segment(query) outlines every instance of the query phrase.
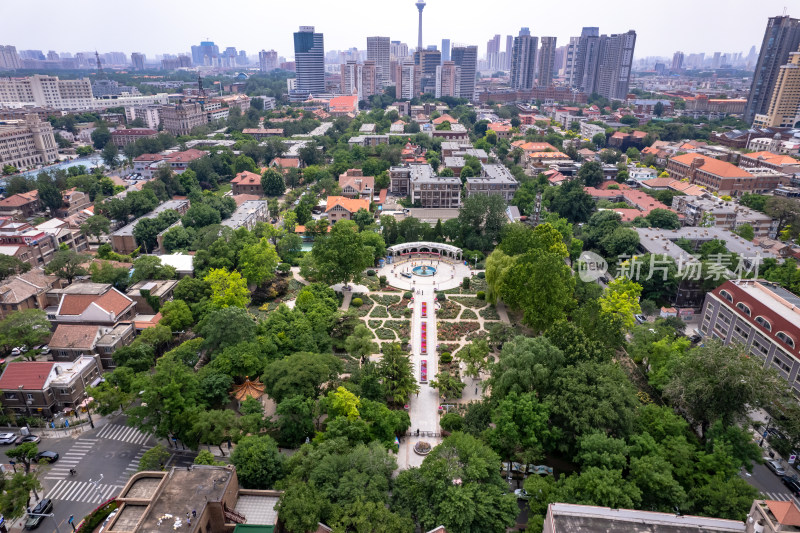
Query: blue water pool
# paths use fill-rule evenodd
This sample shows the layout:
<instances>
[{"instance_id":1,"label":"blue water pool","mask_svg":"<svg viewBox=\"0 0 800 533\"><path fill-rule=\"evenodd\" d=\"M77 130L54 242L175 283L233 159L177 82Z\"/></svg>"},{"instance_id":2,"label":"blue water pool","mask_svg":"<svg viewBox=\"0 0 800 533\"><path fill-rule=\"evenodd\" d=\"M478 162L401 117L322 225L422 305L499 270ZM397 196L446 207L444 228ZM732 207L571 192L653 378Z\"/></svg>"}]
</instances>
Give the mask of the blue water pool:
<instances>
[{"instance_id":1,"label":"blue water pool","mask_svg":"<svg viewBox=\"0 0 800 533\"><path fill-rule=\"evenodd\" d=\"M429 277L435 275L437 269L431 266L427 266L423 265L424 266L417 266L412 268L413 274L418 276Z\"/></svg>"}]
</instances>

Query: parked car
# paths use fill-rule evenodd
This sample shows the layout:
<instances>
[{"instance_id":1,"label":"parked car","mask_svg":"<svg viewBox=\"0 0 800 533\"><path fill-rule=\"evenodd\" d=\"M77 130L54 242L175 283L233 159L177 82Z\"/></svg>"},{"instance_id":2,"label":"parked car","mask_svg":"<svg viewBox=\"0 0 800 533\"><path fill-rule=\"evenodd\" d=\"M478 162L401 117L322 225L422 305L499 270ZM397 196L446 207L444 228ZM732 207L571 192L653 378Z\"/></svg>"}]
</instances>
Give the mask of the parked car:
<instances>
[{"instance_id":1,"label":"parked car","mask_svg":"<svg viewBox=\"0 0 800 533\"><path fill-rule=\"evenodd\" d=\"M119 510L114 510L104 521L98 533L102 533L106 528L107 526L113 519L116 515L118 511Z\"/></svg>"},{"instance_id":2,"label":"parked car","mask_svg":"<svg viewBox=\"0 0 800 533\"><path fill-rule=\"evenodd\" d=\"M776 428L773 427L766 430L771 437L775 437L781 439L786 439L786 436Z\"/></svg>"},{"instance_id":3,"label":"parked car","mask_svg":"<svg viewBox=\"0 0 800 533\"><path fill-rule=\"evenodd\" d=\"M45 517L40 515L52 513L53 509L52 501L48 498L43 498L31 512L33 514L28 516L24 528L27 530L32 530L38 528L42 521ZM32 516L37 515L39 516Z\"/></svg>"},{"instance_id":4,"label":"parked car","mask_svg":"<svg viewBox=\"0 0 800 533\"><path fill-rule=\"evenodd\" d=\"M15 442L18 436L12 433L0 433L0 444L11 444Z\"/></svg>"},{"instance_id":5,"label":"parked car","mask_svg":"<svg viewBox=\"0 0 800 533\"><path fill-rule=\"evenodd\" d=\"M40 442L41 438L36 435L21 435L16 438L15 445L19 446L20 445L29 442L36 443Z\"/></svg>"},{"instance_id":6,"label":"parked car","mask_svg":"<svg viewBox=\"0 0 800 533\"><path fill-rule=\"evenodd\" d=\"M57 452L49 451L43 451L38 453L35 457L35 461L38 462L42 460L46 460L50 463L54 463L58 460L60 456Z\"/></svg>"},{"instance_id":7,"label":"parked car","mask_svg":"<svg viewBox=\"0 0 800 533\"><path fill-rule=\"evenodd\" d=\"M647 318L645 315L641 314L638 314L634 315L635 319L638 324L644 324L646 321L647 323Z\"/></svg>"},{"instance_id":8,"label":"parked car","mask_svg":"<svg viewBox=\"0 0 800 533\"><path fill-rule=\"evenodd\" d=\"M786 475L781 477L781 480L784 484L790 491L794 496L800 496L800 482L797 478Z\"/></svg>"},{"instance_id":9,"label":"parked car","mask_svg":"<svg viewBox=\"0 0 800 533\"><path fill-rule=\"evenodd\" d=\"M785 476L785 471L783 467L779 461L769 458L765 458L765 466L779 476Z\"/></svg>"},{"instance_id":10,"label":"parked car","mask_svg":"<svg viewBox=\"0 0 800 533\"><path fill-rule=\"evenodd\" d=\"M529 494L524 490L526 489L517 489L513 492L517 498L517 499L524 500L529 500L530 498Z\"/></svg>"}]
</instances>

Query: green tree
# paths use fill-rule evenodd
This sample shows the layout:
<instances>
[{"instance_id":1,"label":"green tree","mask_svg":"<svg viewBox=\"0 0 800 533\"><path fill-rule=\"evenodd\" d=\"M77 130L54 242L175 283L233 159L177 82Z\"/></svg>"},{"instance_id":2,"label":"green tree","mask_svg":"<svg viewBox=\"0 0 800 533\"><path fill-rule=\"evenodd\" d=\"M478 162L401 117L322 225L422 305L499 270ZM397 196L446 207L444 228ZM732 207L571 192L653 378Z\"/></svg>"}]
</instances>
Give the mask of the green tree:
<instances>
[{"instance_id":1,"label":"green tree","mask_svg":"<svg viewBox=\"0 0 800 533\"><path fill-rule=\"evenodd\" d=\"M458 358L462 360L466 364L465 375L470 376L474 378L478 378L481 372L487 368L488 364L487 358L490 350L487 339L476 339L469 344L464 346L458 353Z\"/></svg>"},{"instance_id":2,"label":"green tree","mask_svg":"<svg viewBox=\"0 0 800 533\"><path fill-rule=\"evenodd\" d=\"M241 439L231 455L231 461L236 468L237 475L243 487L251 489L268 489L273 488L275 482L281 478L283 473L283 457L278 450L276 442L269 436L264 435L260 436L248 436Z\"/></svg>"},{"instance_id":3,"label":"green tree","mask_svg":"<svg viewBox=\"0 0 800 533\"><path fill-rule=\"evenodd\" d=\"M327 236L319 237L315 240L311 255L314 260L317 278L326 283L331 284L341 282L348 283L352 280L358 280L364 270L373 265L374 253L372 247L364 247L362 234L357 231L357 226L353 221L341 220L334 224Z\"/></svg>"},{"instance_id":4,"label":"green tree","mask_svg":"<svg viewBox=\"0 0 800 533\"><path fill-rule=\"evenodd\" d=\"M486 383L486 388L491 390L493 399L502 399L512 393L521 394L536 392L544 393L551 390L555 377L560 369L564 366L565 360L564 354L550 343L546 337L525 337L519 336L504 344L498 362L491 367L491 374Z\"/></svg>"},{"instance_id":5,"label":"green tree","mask_svg":"<svg viewBox=\"0 0 800 533\"><path fill-rule=\"evenodd\" d=\"M213 454L206 450L200 450L194 460L193 464L203 465L220 466L225 466L226 463L220 461L216 461Z\"/></svg>"},{"instance_id":6,"label":"green tree","mask_svg":"<svg viewBox=\"0 0 800 533\"><path fill-rule=\"evenodd\" d=\"M87 255L81 254L71 249L66 250L60 250L56 251L52 259L45 268L45 272L56 276L67 281L71 284L75 277L87 275L88 272L82 265L88 262L90 258Z\"/></svg>"},{"instance_id":7,"label":"green tree","mask_svg":"<svg viewBox=\"0 0 800 533\"><path fill-rule=\"evenodd\" d=\"M604 180L603 171L600 163L595 161L591 161L583 164L578 173L578 177L582 179L584 184L589 187L598 187Z\"/></svg>"},{"instance_id":8,"label":"green tree","mask_svg":"<svg viewBox=\"0 0 800 533\"><path fill-rule=\"evenodd\" d=\"M174 299L164 304L159 311L162 315L162 319L160 324L170 328L172 332L176 332L185 331L194 324L194 320L190 307L182 300Z\"/></svg>"},{"instance_id":9,"label":"green tree","mask_svg":"<svg viewBox=\"0 0 800 533\"><path fill-rule=\"evenodd\" d=\"M734 231L737 235L748 241L752 241L755 237L754 229L751 224L745 223L738 226Z\"/></svg>"},{"instance_id":10,"label":"green tree","mask_svg":"<svg viewBox=\"0 0 800 533\"><path fill-rule=\"evenodd\" d=\"M553 212L573 223L579 223L588 221L590 217L595 210L595 203L592 197L584 190L582 180L574 179L566 182L559 186L546 189L544 198L551 212Z\"/></svg>"},{"instance_id":11,"label":"green tree","mask_svg":"<svg viewBox=\"0 0 800 533\"><path fill-rule=\"evenodd\" d=\"M0 258L0 280L3 280L13 275L28 272L31 268L31 264L24 262L13 256L3 255Z\"/></svg>"},{"instance_id":12,"label":"green tree","mask_svg":"<svg viewBox=\"0 0 800 533\"><path fill-rule=\"evenodd\" d=\"M210 300L213 305L219 308L234 307L246 308L250 301L250 293L247 287L246 281L238 271L228 272L227 269L211 269L208 274L203 279L209 286L211 290Z\"/></svg>"},{"instance_id":13,"label":"green tree","mask_svg":"<svg viewBox=\"0 0 800 533\"><path fill-rule=\"evenodd\" d=\"M460 378L458 374L458 370L450 371L442 370L435 375L434 379L430 381L430 386L438 390L439 392L439 396L444 399L456 399L461 398L463 389L466 385Z\"/></svg>"},{"instance_id":14,"label":"green tree","mask_svg":"<svg viewBox=\"0 0 800 533\"><path fill-rule=\"evenodd\" d=\"M268 242L267 238L261 238L257 243L244 246L239 252L239 269L249 285L259 285L273 278L279 259L278 255L274 246Z\"/></svg>"},{"instance_id":15,"label":"green tree","mask_svg":"<svg viewBox=\"0 0 800 533\"><path fill-rule=\"evenodd\" d=\"M236 430L238 423L237 417L234 411L227 409L221 410L203 410L199 412L193 422L192 431L196 442L210 446L217 446L222 456L226 456L222 447L223 442L231 438ZM214 379L223 379L222 383L225 389L225 394L229 390L232 380L227 376L217 374ZM203 397L208 399L207 389Z\"/></svg>"},{"instance_id":16,"label":"green tree","mask_svg":"<svg viewBox=\"0 0 800 533\"><path fill-rule=\"evenodd\" d=\"M430 530L442 524L448 531L474 532L483 531L504 531L513 525L518 509L514 496L508 492L508 487L500 475L500 458L476 437L460 433L455 433L445 439L425 458L421 467L402 471L397 478L393 491L393 509L409 511L416 523L424 530Z\"/></svg>"},{"instance_id":17,"label":"green tree","mask_svg":"<svg viewBox=\"0 0 800 533\"><path fill-rule=\"evenodd\" d=\"M38 497L37 490L42 492L43 488L36 475L28 475L20 473L14 473L12 477L4 481L3 486L3 492L0 496L0 512L7 520L11 520L22 517L30 506L30 493L33 492Z\"/></svg>"},{"instance_id":18,"label":"green tree","mask_svg":"<svg viewBox=\"0 0 800 533\"><path fill-rule=\"evenodd\" d=\"M161 444L157 444L154 447L146 451L141 457L139 462L138 471L159 471L163 470L166 463L172 455L169 450Z\"/></svg>"},{"instance_id":19,"label":"green tree","mask_svg":"<svg viewBox=\"0 0 800 533\"><path fill-rule=\"evenodd\" d=\"M800 220L800 202L793 198L788 198L776 196L772 196L766 201L763 212L777 221L777 233L780 234L785 229L790 226L796 226Z\"/></svg>"},{"instance_id":20,"label":"green tree","mask_svg":"<svg viewBox=\"0 0 800 533\"><path fill-rule=\"evenodd\" d=\"M81 233L88 236L94 236L98 238L101 236L110 232L110 221L105 216L99 215L95 215L86 219L86 221L80 226Z\"/></svg>"},{"instance_id":21,"label":"green tree","mask_svg":"<svg viewBox=\"0 0 800 533\"><path fill-rule=\"evenodd\" d=\"M313 399L299 396L290 396L279 403L276 408L278 436L278 442L281 446L295 448L302 444L306 438L314 437L314 411L315 405Z\"/></svg>"},{"instance_id":22,"label":"green tree","mask_svg":"<svg viewBox=\"0 0 800 533\"><path fill-rule=\"evenodd\" d=\"M108 167L113 168L117 167L117 158L119 154L119 150L117 146L112 142L107 142L101 151L101 155L104 162Z\"/></svg>"},{"instance_id":23,"label":"green tree","mask_svg":"<svg viewBox=\"0 0 800 533\"><path fill-rule=\"evenodd\" d=\"M278 403L291 396L298 395L307 398L318 398L322 392L325 384L336 380L341 369L341 361L332 354L318 354L303 352L299 352L269 364L262 379L265 386L266 393Z\"/></svg>"},{"instance_id":24,"label":"green tree","mask_svg":"<svg viewBox=\"0 0 800 533\"><path fill-rule=\"evenodd\" d=\"M94 148L98 150L102 150L105 146L111 139L111 135L109 129L105 125L101 125L93 130L91 133L91 137Z\"/></svg>"},{"instance_id":25,"label":"green tree","mask_svg":"<svg viewBox=\"0 0 800 533\"><path fill-rule=\"evenodd\" d=\"M361 208L353 215L352 220L358 225L359 231L363 231L366 227L371 225L374 221L374 217L367 209Z\"/></svg>"},{"instance_id":26,"label":"green tree","mask_svg":"<svg viewBox=\"0 0 800 533\"><path fill-rule=\"evenodd\" d=\"M27 476L30 472L31 464L36 461L36 456L39 452L36 443L26 442L6 452L6 456L10 459L16 460L17 463L22 464L25 473Z\"/></svg>"},{"instance_id":27,"label":"green tree","mask_svg":"<svg viewBox=\"0 0 800 533\"><path fill-rule=\"evenodd\" d=\"M646 217L651 227L665 229L679 229L681 226L677 213L666 209L657 209L653 209Z\"/></svg>"},{"instance_id":28,"label":"green tree","mask_svg":"<svg viewBox=\"0 0 800 533\"><path fill-rule=\"evenodd\" d=\"M212 308L198 323L196 330L205 340L204 347L211 351L223 350L229 346L233 346L240 343L254 340L256 336L256 323L245 308L233 306L224 308ZM226 327L218 327L223 323Z\"/></svg>"},{"instance_id":29,"label":"green tree","mask_svg":"<svg viewBox=\"0 0 800 533\"><path fill-rule=\"evenodd\" d=\"M345 348L348 354L357 359L363 364L370 355L378 351L377 343L373 342L374 336L370 329L363 324L359 324L355 328L352 334L345 339Z\"/></svg>"},{"instance_id":30,"label":"green tree","mask_svg":"<svg viewBox=\"0 0 800 533\"><path fill-rule=\"evenodd\" d=\"M281 196L285 191L286 185L283 177L281 173L273 168L271 167L265 170L261 179L261 184L263 191L266 196Z\"/></svg>"},{"instance_id":31,"label":"green tree","mask_svg":"<svg viewBox=\"0 0 800 533\"><path fill-rule=\"evenodd\" d=\"M592 138L592 143L599 149L605 147L606 143L606 137L605 133L596 133Z\"/></svg>"},{"instance_id":32,"label":"green tree","mask_svg":"<svg viewBox=\"0 0 800 533\"><path fill-rule=\"evenodd\" d=\"M516 393L511 393L499 402L492 413L493 427L487 432L486 440L501 457L511 460L517 460L527 464L540 461L544 456L545 449L551 447L553 441L559 437L558 429L551 426L549 420L549 404L540 402L534 393L527 393L520 395Z\"/></svg>"},{"instance_id":33,"label":"green tree","mask_svg":"<svg viewBox=\"0 0 800 533\"><path fill-rule=\"evenodd\" d=\"M42 344L51 336L50 324L44 311L37 309L25 309L10 314L0 322L0 342L7 347L27 346L29 348ZM28 352L33 358L36 354L32 350Z\"/></svg>"},{"instance_id":34,"label":"green tree","mask_svg":"<svg viewBox=\"0 0 800 533\"><path fill-rule=\"evenodd\" d=\"M383 344L383 355L378 366L378 372L382 380L386 394L386 399L394 405L404 405L409 401L410 395L419 391L419 387L413 373L413 365L409 357L397 343Z\"/></svg>"}]
</instances>

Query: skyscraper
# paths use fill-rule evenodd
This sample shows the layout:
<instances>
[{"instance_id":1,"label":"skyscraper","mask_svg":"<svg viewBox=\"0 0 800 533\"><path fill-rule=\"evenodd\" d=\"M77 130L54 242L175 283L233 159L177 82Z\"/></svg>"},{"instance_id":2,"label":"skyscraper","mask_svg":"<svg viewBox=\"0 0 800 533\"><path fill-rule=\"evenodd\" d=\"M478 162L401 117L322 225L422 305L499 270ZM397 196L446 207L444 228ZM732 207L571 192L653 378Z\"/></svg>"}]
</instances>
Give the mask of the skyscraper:
<instances>
[{"instance_id":1,"label":"skyscraper","mask_svg":"<svg viewBox=\"0 0 800 533\"><path fill-rule=\"evenodd\" d=\"M436 82L435 97L439 98L443 96L456 97L460 97L460 67L456 66L453 61L444 61L441 65L437 67L436 74Z\"/></svg>"},{"instance_id":2,"label":"skyscraper","mask_svg":"<svg viewBox=\"0 0 800 533\"><path fill-rule=\"evenodd\" d=\"M22 64L18 53L15 46L9 45L4 46L0 44L0 68L16 69L21 68Z\"/></svg>"},{"instance_id":3,"label":"skyscraper","mask_svg":"<svg viewBox=\"0 0 800 533\"><path fill-rule=\"evenodd\" d=\"M425 4L424 0L420 0L415 4L419 12L418 35L418 40L417 51L422 50L423 45L422 30L422 16L423 10L426 4Z\"/></svg>"},{"instance_id":4,"label":"skyscraper","mask_svg":"<svg viewBox=\"0 0 800 533\"><path fill-rule=\"evenodd\" d=\"M512 58L510 76L510 83L512 88L516 90L525 90L532 89L534 85L537 46L538 42L537 37L521 34L514 39L512 51Z\"/></svg>"},{"instance_id":5,"label":"skyscraper","mask_svg":"<svg viewBox=\"0 0 800 533\"><path fill-rule=\"evenodd\" d=\"M449 39L442 39L441 49L442 55L442 63L446 62L451 60L451 44Z\"/></svg>"},{"instance_id":6,"label":"skyscraper","mask_svg":"<svg viewBox=\"0 0 800 533\"><path fill-rule=\"evenodd\" d=\"M673 56L671 68L672 72L679 72L683 69L684 55L683 51L676 51Z\"/></svg>"},{"instance_id":7,"label":"skyscraper","mask_svg":"<svg viewBox=\"0 0 800 533\"><path fill-rule=\"evenodd\" d=\"M789 63L780 67L771 100L766 114L756 114L754 118L754 126L763 127L794 127L800 120L800 51L789 53Z\"/></svg>"},{"instance_id":8,"label":"skyscraper","mask_svg":"<svg viewBox=\"0 0 800 533\"><path fill-rule=\"evenodd\" d=\"M500 41L500 36L501 35L497 34L487 42L487 62L490 69L499 69L503 67L499 63Z\"/></svg>"},{"instance_id":9,"label":"skyscraper","mask_svg":"<svg viewBox=\"0 0 800 533\"><path fill-rule=\"evenodd\" d=\"M400 62L397 66L396 81L396 97L403 99L410 99L414 97L415 75L416 67L411 59Z\"/></svg>"},{"instance_id":10,"label":"skyscraper","mask_svg":"<svg viewBox=\"0 0 800 533\"><path fill-rule=\"evenodd\" d=\"M378 83L380 87L384 87L388 85L390 80L390 73L389 69L390 59L390 37L379 37L367 37L367 59L376 63Z\"/></svg>"},{"instance_id":11,"label":"skyscraper","mask_svg":"<svg viewBox=\"0 0 800 533\"><path fill-rule=\"evenodd\" d=\"M357 61L351 60L340 66L341 70L341 93L345 95L349 95L357 93L359 95L359 99L363 99L362 76L362 66Z\"/></svg>"},{"instance_id":12,"label":"skyscraper","mask_svg":"<svg viewBox=\"0 0 800 533\"><path fill-rule=\"evenodd\" d=\"M462 46L453 46L451 53L452 61L461 69L460 90L460 97L475 101L475 84L477 64L478 46Z\"/></svg>"},{"instance_id":13,"label":"skyscraper","mask_svg":"<svg viewBox=\"0 0 800 533\"><path fill-rule=\"evenodd\" d=\"M277 68L278 64L278 53L274 50L266 51L262 49L259 53L259 68L260 72L269 72Z\"/></svg>"},{"instance_id":14,"label":"skyscraper","mask_svg":"<svg viewBox=\"0 0 800 533\"><path fill-rule=\"evenodd\" d=\"M134 52L131 54L131 58L132 66L133 70L140 71L145 70L145 61L146 59L144 54Z\"/></svg>"},{"instance_id":15,"label":"skyscraper","mask_svg":"<svg viewBox=\"0 0 800 533\"><path fill-rule=\"evenodd\" d=\"M367 60L362 64L361 83L361 90L359 93L359 98L364 100L382 91L382 87L379 82L378 73L378 67L375 61Z\"/></svg>"},{"instance_id":16,"label":"skyscraper","mask_svg":"<svg viewBox=\"0 0 800 533\"><path fill-rule=\"evenodd\" d=\"M408 45L399 41L391 41L390 46L390 59L399 60L397 59L408 57Z\"/></svg>"},{"instance_id":17,"label":"skyscraper","mask_svg":"<svg viewBox=\"0 0 800 533\"><path fill-rule=\"evenodd\" d=\"M513 52L513 36L507 34L506 39L505 54L504 56L505 60L503 66L503 70L510 70Z\"/></svg>"},{"instance_id":18,"label":"skyscraper","mask_svg":"<svg viewBox=\"0 0 800 533\"><path fill-rule=\"evenodd\" d=\"M543 87L549 87L552 83L553 72L555 59L556 47L556 37L541 37L541 46L537 60L538 76L538 86Z\"/></svg>"},{"instance_id":19,"label":"skyscraper","mask_svg":"<svg viewBox=\"0 0 800 533\"><path fill-rule=\"evenodd\" d=\"M760 51L743 119L747 122L752 122L756 114L766 114L771 99L780 68L788 61L790 53L797 51L800 44L800 20L784 16L777 16L769 19Z\"/></svg>"},{"instance_id":20,"label":"skyscraper","mask_svg":"<svg viewBox=\"0 0 800 533\"><path fill-rule=\"evenodd\" d=\"M415 82L416 86L415 90L417 94L426 92L435 93L435 87L436 69L441 63L441 52L437 50L421 50L414 53L414 64L419 68L415 76Z\"/></svg>"},{"instance_id":21,"label":"skyscraper","mask_svg":"<svg viewBox=\"0 0 800 533\"><path fill-rule=\"evenodd\" d=\"M586 94L597 93L608 99L625 100L628 91L633 54L636 40L636 32L631 30L623 34L599 35L599 28L593 27L585 27L577 41L569 79L572 86Z\"/></svg>"},{"instance_id":22,"label":"skyscraper","mask_svg":"<svg viewBox=\"0 0 800 533\"><path fill-rule=\"evenodd\" d=\"M203 41L199 45L191 47L192 57L194 65L203 66L203 65L210 66L216 66L219 62L219 47L214 42L208 41Z\"/></svg>"},{"instance_id":23,"label":"skyscraper","mask_svg":"<svg viewBox=\"0 0 800 533\"><path fill-rule=\"evenodd\" d=\"M315 26L300 26L299 31L294 33L295 62L297 75L296 90L297 94L317 94L325 92L324 49L323 33L315 33Z\"/></svg>"},{"instance_id":24,"label":"skyscraper","mask_svg":"<svg viewBox=\"0 0 800 533\"><path fill-rule=\"evenodd\" d=\"M596 60L595 56L597 43L599 39L599 27L583 27L581 35L577 40L577 45L573 62L571 81L571 85L576 88L581 89L586 85L584 78L586 74L587 66L593 59Z\"/></svg>"}]
</instances>

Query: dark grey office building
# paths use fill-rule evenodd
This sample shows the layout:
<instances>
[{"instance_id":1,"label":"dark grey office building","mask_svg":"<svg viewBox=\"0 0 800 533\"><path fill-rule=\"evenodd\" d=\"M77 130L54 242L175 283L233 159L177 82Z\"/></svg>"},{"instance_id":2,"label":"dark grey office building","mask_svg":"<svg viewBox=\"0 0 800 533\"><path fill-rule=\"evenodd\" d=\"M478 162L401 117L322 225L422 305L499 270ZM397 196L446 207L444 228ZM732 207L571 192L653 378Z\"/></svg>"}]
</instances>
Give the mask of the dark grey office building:
<instances>
[{"instance_id":1,"label":"dark grey office building","mask_svg":"<svg viewBox=\"0 0 800 533\"><path fill-rule=\"evenodd\" d=\"M478 46L453 46L451 53L452 60L461 70L461 76L460 97L475 101L475 88L477 65Z\"/></svg>"},{"instance_id":2,"label":"dark grey office building","mask_svg":"<svg viewBox=\"0 0 800 533\"><path fill-rule=\"evenodd\" d=\"M315 26L301 26L299 31L294 33L294 43L297 80L295 89L296 93L315 94L325 93L324 49L323 33L315 33Z\"/></svg>"}]
</instances>

